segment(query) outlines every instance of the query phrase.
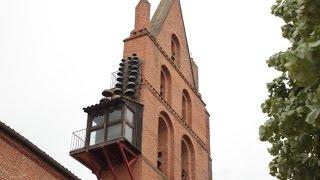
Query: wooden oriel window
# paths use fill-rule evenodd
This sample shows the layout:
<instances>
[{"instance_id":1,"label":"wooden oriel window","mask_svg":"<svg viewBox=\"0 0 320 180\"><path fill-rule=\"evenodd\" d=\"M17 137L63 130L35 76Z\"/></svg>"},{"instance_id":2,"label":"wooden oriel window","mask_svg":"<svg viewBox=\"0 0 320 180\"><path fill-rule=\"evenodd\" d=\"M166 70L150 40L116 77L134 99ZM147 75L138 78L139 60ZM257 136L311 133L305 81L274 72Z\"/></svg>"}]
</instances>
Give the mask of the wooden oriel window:
<instances>
[{"instance_id":1,"label":"wooden oriel window","mask_svg":"<svg viewBox=\"0 0 320 180\"><path fill-rule=\"evenodd\" d=\"M86 146L91 146L116 139L121 137L125 137L131 143L133 139L134 119L134 113L129 107L125 106L120 106L115 108L113 107L105 111L96 112L88 115L88 126L87 131Z\"/></svg>"}]
</instances>

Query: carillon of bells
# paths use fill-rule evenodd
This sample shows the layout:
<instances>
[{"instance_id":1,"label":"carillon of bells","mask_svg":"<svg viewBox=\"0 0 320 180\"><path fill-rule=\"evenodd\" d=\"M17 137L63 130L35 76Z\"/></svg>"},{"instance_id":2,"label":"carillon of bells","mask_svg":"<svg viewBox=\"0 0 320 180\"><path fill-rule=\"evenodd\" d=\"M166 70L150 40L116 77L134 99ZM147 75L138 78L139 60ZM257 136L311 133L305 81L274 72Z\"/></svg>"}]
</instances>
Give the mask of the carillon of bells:
<instances>
[{"instance_id":1,"label":"carillon of bells","mask_svg":"<svg viewBox=\"0 0 320 180\"><path fill-rule=\"evenodd\" d=\"M126 88L124 94L126 96L131 96L131 97L135 95L136 94L137 86L137 80L139 75L140 65L140 61L136 54L133 54L133 57L129 57L128 60L128 64L127 79Z\"/></svg>"},{"instance_id":2,"label":"carillon of bells","mask_svg":"<svg viewBox=\"0 0 320 180\"><path fill-rule=\"evenodd\" d=\"M119 64L120 66L117 73L117 79L116 77L117 82L115 86L114 93L116 95L122 95L123 93L123 87L124 79L125 65L125 61L121 60L123 61Z\"/></svg>"},{"instance_id":3,"label":"carillon of bells","mask_svg":"<svg viewBox=\"0 0 320 180\"><path fill-rule=\"evenodd\" d=\"M118 65L120 66L117 73L115 88L111 89L104 90L102 94L104 96L107 98L123 96L127 96L132 98L137 92L137 86L140 74L140 60L137 56L136 54L132 54L132 55L125 59L122 59L120 64ZM100 101L108 101L105 98Z\"/></svg>"}]
</instances>

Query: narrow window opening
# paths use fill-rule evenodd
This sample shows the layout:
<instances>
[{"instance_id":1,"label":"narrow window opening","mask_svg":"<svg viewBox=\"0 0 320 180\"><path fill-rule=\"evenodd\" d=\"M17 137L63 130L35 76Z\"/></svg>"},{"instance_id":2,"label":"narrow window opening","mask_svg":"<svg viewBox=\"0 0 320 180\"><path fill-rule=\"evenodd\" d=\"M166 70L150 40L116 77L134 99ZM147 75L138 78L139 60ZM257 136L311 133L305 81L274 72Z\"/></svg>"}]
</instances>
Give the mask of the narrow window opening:
<instances>
[{"instance_id":1,"label":"narrow window opening","mask_svg":"<svg viewBox=\"0 0 320 180\"><path fill-rule=\"evenodd\" d=\"M173 39L171 41L171 50L172 54L171 58L174 62L176 55L176 45Z\"/></svg>"},{"instance_id":2,"label":"narrow window opening","mask_svg":"<svg viewBox=\"0 0 320 180\"><path fill-rule=\"evenodd\" d=\"M181 109L182 107L181 115L183 120L191 127L192 123L192 104L191 99L189 93L185 90L183 90L182 95L182 105Z\"/></svg>"},{"instance_id":3,"label":"narrow window opening","mask_svg":"<svg viewBox=\"0 0 320 180\"><path fill-rule=\"evenodd\" d=\"M187 174L186 170L182 169L181 175L181 179L183 180L187 180Z\"/></svg>"},{"instance_id":4,"label":"narrow window opening","mask_svg":"<svg viewBox=\"0 0 320 180\"><path fill-rule=\"evenodd\" d=\"M166 66L163 65L161 68L160 83L160 96L164 98L170 105L171 103L171 76L169 71Z\"/></svg>"},{"instance_id":5,"label":"narrow window opening","mask_svg":"<svg viewBox=\"0 0 320 180\"><path fill-rule=\"evenodd\" d=\"M163 97L165 97L166 86L166 82L164 81L166 81L165 76L163 71L161 71L161 78L160 91L160 95Z\"/></svg>"},{"instance_id":6,"label":"narrow window opening","mask_svg":"<svg viewBox=\"0 0 320 180\"><path fill-rule=\"evenodd\" d=\"M185 97L183 95L182 100L182 119L185 121L187 121L187 108L186 105L187 107L187 102Z\"/></svg>"},{"instance_id":7,"label":"narrow window opening","mask_svg":"<svg viewBox=\"0 0 320 180\"><path fill-rule=\"evenodd\" d=\"M157 168L160 169L161 169L162 161L162 152L158 152L157 164Z\"/></svg>"},{"instance_id":8,"label":"narrow window opening","mask_svg":"<svg viewBox=\"0 0 320 180\"><path fill-rule=\"evenodd\" d=\"M158 133L158 159L157 166L158 164L158 169L166 175L167 175L168 159L168 147L167 149L168 143L168 130L165 123L163 119L160 118L159 120Z\"/></svg>"},{"instance_id":9,"label":"narrow window opening","mask_svg":"<svg viewBox=\"0 0 320 180\"><path fill-rule=\"evenodd\" d=\"M191 141L190 138L185 135L184 135L181 141L181 179L183 180L187 180L196 179L194 169L195 169L194 149Z\"/></svg>"},{"instance_id":10,"label":"narrow window opening","mask_svg":"<svg viewBox=\"0 0 320 180\"><path fill-rule=\"evenodd\" d=\"M174 33L171 38L171 58L175 63L179 68L180 66L180 44L178 39L176 35Z\"/></svg>"},{"instance_id":11,"label":"narrow window opening","mask_svg":"<svg viewBox=\"0 0 320 180\"><path fill-rule=\"evenodd\" d=\"M189 159L189 154L187 146L185 142L183 141L182 140L181 149L181 168L182 166L181 175L181 179L183 180L187 180L188 178L189 171L189 167L188 166L190 162Z\"/></svg>"}]
</instances>

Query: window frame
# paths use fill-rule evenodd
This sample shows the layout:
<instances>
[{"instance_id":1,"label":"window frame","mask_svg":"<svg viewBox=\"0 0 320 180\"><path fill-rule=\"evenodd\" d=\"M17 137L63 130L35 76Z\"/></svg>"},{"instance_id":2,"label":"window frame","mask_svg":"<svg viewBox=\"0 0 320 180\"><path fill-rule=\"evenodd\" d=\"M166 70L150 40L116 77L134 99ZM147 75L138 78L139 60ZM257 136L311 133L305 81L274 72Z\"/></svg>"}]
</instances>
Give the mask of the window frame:
<instances>
[{"instance_id":1,"label":"window frame","mask_svg":"<svg viewBox=\"0 0 320 180\"><path fill-rule=\"evenodd\" d=\"M86 133L86 137L85 146L93 146L105 142L105 136L103 136L103 142L91 145L90 145L91 137L91 133L95 131L101 130L105 130L105 127L106 115L103 111L99 111L97 112L93 112L95 113L88 114L88 122ZM104 120L103 124L95 125L97 126L92 126L94 118L99 116L104 116Z\"/></svg>"}]
</instances>

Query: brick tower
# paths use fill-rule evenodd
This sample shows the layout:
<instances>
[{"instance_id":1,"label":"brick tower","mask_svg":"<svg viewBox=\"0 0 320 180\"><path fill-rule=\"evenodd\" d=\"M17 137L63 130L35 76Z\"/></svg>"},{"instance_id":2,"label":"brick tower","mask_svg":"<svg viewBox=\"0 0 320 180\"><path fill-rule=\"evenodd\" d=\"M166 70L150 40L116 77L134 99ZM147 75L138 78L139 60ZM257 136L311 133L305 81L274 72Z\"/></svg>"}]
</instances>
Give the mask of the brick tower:
<instances>
[{"instance_id":1,"label":"brick tower","mask_svg":"<svg viewBox=\"0 0 320 180\"><path fill-rule=\"evenodd\" d=\"M121 60L119 70L115 75L116 81L115 86L102 92L105 97L97 104L83 109L88 114L87 129L73 133L72 148L70 155L92 170L98 179L137 180L155 180L159 179L180 180L212 180L211 170L209 116L199 92L198 77L198 67L190 56L181 8L180 0L162 0L150 21L150 3L146 0L140 0L136 7L135 24L134 30L130 32L130 37L124 40L124 59Z\"/></svg>"}]
</instances>

